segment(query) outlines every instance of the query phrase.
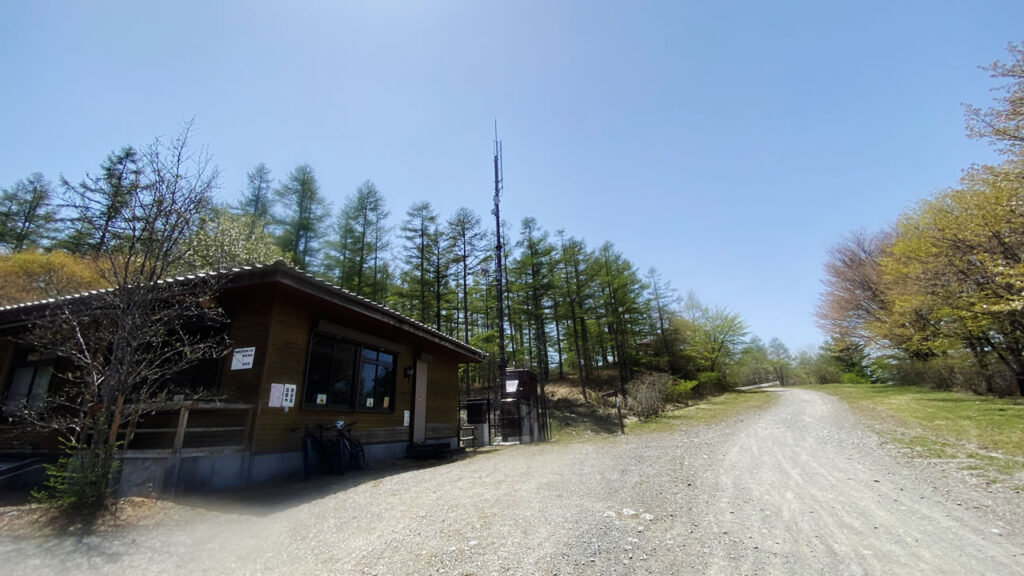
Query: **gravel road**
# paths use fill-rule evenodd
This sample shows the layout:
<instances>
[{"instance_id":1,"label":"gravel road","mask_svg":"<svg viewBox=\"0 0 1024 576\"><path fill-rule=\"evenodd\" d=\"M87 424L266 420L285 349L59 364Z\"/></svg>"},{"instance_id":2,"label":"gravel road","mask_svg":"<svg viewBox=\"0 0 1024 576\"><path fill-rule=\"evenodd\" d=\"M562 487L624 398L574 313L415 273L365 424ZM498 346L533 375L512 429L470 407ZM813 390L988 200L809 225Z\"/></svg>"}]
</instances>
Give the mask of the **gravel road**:
<instances>
[{"instance_id":1,"label":"gravel road","mask_svg":"<svg viewBox=\"0 0 1024 576\"><path fill-rule=\"evenodd\" d=\"M1021 494L990 486L941 464L908 458L861 426L840 400L810 390L783 390L773 407L718 424L669 432L488 450L452 463L426 467L407 464L293 486L291 490L247 494L229 501L199 500L163 505L152 519L86 535L0 534L0 571L9 574L396 574L496 575L549 574L1024 574L1024 505Z\"/></svg>"}]
</instances>

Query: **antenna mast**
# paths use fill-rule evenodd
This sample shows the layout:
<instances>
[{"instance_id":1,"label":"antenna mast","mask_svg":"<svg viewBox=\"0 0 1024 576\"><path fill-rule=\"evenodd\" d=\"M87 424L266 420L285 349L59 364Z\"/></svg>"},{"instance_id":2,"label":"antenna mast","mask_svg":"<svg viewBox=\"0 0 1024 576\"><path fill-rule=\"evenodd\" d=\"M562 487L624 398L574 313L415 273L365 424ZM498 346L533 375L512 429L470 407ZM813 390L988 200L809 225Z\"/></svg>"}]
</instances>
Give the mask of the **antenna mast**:
<instances>
[{"instance_id":1,"label":"antenna mast","mask_svg":"<svg viewBox=\"0 0 1024 576\"><path fill-rule=\"evenodd\" d=\"M495 119L495 131L493 163L494 167L494 207L491 213L495 216L496 230L495 263L496 293L497 297L498 337L498 380L496 385L499 400L506 376L507 364L505 353L505 344L503 298L503 284L502 265L503 259L500 208L500 197L503 187L502 145L497 136L497 125Z\"/></svg>"}]
</instances>

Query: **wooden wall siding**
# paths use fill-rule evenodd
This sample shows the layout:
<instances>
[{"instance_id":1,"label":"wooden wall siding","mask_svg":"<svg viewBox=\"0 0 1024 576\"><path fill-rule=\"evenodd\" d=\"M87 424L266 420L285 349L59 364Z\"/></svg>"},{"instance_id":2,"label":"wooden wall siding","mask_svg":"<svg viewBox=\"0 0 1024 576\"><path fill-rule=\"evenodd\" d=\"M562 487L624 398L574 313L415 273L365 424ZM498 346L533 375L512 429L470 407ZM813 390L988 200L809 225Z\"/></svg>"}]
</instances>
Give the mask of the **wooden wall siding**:
<instances>
[{"instance_id":1,"label":"wooden wall siding","mask_svg":"<svg viewBox=\"0 0 1024 576\"><path fill-rule=\"evenodd\" d=\"M55 431L44 431L26 427L22 424L0 424L0 452L25 454L44 453L54 454L61 448L60 435Z\"/></svg>"},{"instance_id":2,"label":"wooden wall siding","mask_svg":"<svg viewBox=\"0 0 1024 576\"><path fill-rule=\"evenodd\" d=\"M271 325L273 318L274 294L264 286L249 287L244 291L229 291L221 297L225 308L231 319L229 332L232 348L256 347L252 368L243 370L231 370L231 352L226 356L221 368L220 389L226 402L254 404L258 401L268 355Z\"/></svg>"},{"instance_id":3,"label":"wooden wall siding","mask_svg":"<svg viewBox=\"0 0 1024 576\"><path fill-rule=\"evenodd\" d=\"M425 435L427 440L445 439L454 437L457 435L456 431L457 427L455 425L438 423L428 423L426 429Z\"/></svg>"},{"instance_id":4,"label":"wooden wall siding","mask_svg":"<svg viewBox=\"0 0 1024 576\"><path fill-rule=\"evenodd\" d=\"M321 424L327 426L340 419L356 423L354 434L367 443L401 441L407 436L403 423L402 410L408 409L409 392L402 389L409 386L400 373L408 351L399 351L399 373L396 396L392 400L395 409L393 413L374 413L306 408L302 405L306 363L311 332L316 321L321 318L358 330L362 328L333 310L328 309L319 301L283 288L273 307L273 324L270 336L268 360L260 394L261 409L254 437L253 449L256 454L298 450L303 432L295 429L305 426ZM271 383L297 384L296 405L286 413L282 408L268 407Z\"/></svg>"},{"instance_id":5,"label":"wooden wall siding","mask_svg":"<svg viewBox=\"0 0 1024 576\"><path fill-rule=\"evenodd\" d=\"M428 380L427 415L428 435L430 424L440 424L450 426L454 429L459 424L458 403L458 365L435 357L429 367Z\"/></svg>"},{"instance_id":6,"label":"wooden wall siding","mask_svg":"<svg viewBox=\"0 0 1024 576\"><path fill-rule=\"evenodd\" d=\"M253 453L272 453L298 450L301 444L301 427L320 424L328 426L340 419L356 423L353 434L366 444L409 442L411 430L403 425L404 411L412 409L413 397L412 380L404 375L406 367L414 366L418 348L409 341L408 335L384 329L341 308L288 288L281 288L271 307L271 326L258 402L259 406L253 439ZM392 400L393 412L382 413L306 408L302 406L304 380L311 332L319 319L324 319L357 331L391 340L401 345L396 362L396 391ZM457 367L453 360L435 354L430 365L427 412L428 438L454 437L458 422L457 405L458 400ZM296 406L285 413L283 408L269 408L270 383L297 384Z\"/></svg>"},{"instance_id":7,"label":"wooden wall siding","mask_svg":"<svg viewBox=\"0 0 1024 576\"><path fill-rule=\"evenodd\" d=\"M7 391L11 377L11 369L16 351L17 345L14 341L5 339L0 339L0 405L6 401Z\"/></svg>"}]
</instances>

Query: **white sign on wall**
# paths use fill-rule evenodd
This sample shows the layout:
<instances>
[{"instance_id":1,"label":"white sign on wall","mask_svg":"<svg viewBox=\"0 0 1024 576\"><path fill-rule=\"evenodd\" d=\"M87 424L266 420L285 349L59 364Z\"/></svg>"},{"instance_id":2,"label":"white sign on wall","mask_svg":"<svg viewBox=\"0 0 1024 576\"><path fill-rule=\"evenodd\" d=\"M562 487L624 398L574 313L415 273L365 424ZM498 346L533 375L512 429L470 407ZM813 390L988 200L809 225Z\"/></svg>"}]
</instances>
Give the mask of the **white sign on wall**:
<instances>
[{"instance_id":1,"label":"white sign on wall","mask_svg":"<svg viewBox=\"0 0 1024 576\"><path fill-rule=\"evenodd\" d=\"M237 348L233 350L231 369L232 370L252 369L255 353L255 347L249 347L247 348Z\"/></svg>"},{"instance_id":2,"label":"white sign on wall","mask_svg":"<svg viewBox=\"0 0 1024 576\"><path fill-rule=\"evenodd\" d=\"M269 407L283 407L285 411L294 406L296 397L296 385L292 384L288 384L272 383L270 387Z\"/></svg>"},{"instance_id":3,"label":"white sign on wall","mask_svg":"<svg viewBox=\"0 0 1024 576\"><path fill-rule=\"evenodd\" d=\"M283 407L284 384L272 383L270 388L269 407Z\"/></svg>"}]
</instances>

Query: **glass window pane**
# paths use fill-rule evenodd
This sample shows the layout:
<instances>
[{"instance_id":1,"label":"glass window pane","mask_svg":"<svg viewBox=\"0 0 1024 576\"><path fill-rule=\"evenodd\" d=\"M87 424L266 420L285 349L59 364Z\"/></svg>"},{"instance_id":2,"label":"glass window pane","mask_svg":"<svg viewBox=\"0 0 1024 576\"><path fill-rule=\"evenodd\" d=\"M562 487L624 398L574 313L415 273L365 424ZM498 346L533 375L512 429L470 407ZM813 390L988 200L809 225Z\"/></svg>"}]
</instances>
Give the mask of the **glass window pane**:
<instances>
[{"instance_id":1,"label":"glass window pane","mask_svg":"<svg viewBox=\"0 0 1024 576\"><path fill-rule=\"evenodd\" d=\"M356 407L360 410L387 410L392 409L392 398L394 390L395 375L394 370L394 355L384 352L369 350L364 350L363 357L363 366L360 377L360 383Z\"/></svg>"},{"instance_id":2,"label":"glass window pane","mask_svg":"<svg viewBox=\"0 0 1024 576\"><path fill-rule=\"evenodd\" d=\"M316 334L312 340L303 401L307 406L342 409L351 409L354 374L357 356L357 346L328 336Z\"/></svg>"},{"instance_id":3,"label":"glass window pane","mask_svg":"<svg viewBox=\"0 0 1024 576\"><path fill-rule=\"evenodd\" d=\"M53 372L53 365L42 365L37 368L33 382L30 397L28 400L28 410L35 411L42 409Z\"/></svg>"},{"instance_id":4,"label":"glass window pane","mask_svg":"<svg viewBox=\"0 0 1024 576\"><path fill-rule=\"evenodd\" d=\"M35 367L30 366L17 369L14 373L9 389L5 405L5 411L9 414L13 414L21 410L29 392L35 371Z\"/></svg>"},{"instance_id":5,"label":"glass window pane","mask_svg":"<svg viewBox=\"0 0 1024 576\"><path fill-rule=\"evenodd\" d=\"M354 345L343 342L337 342L334 351L334 359L329 394L329 404L336 406L350 407L353 375L355 360L356 349Z\"/></svg>"},{"instance_id":6,"label":"glass window pane","mask_svg":"<svg viewBox=\"0 0 1024 576\"><path fill-rule=\"evenodd\" d=\"M377 403L374 393L374 389L376 377L376 366L371 363L365 363L362 370L362 376L357 407L360 409L373 409L381 407Z\"/></svg>"},{"instance_id":7,"label":"glass window pane","mask_svg":"<svg viewBox=\"0 0 1024 576\"><path fill-rule=\"evenodd\" d=\"M325 406L327 393L330 385L333 355L314 345L314 348L311 353L309 359L304 397L304 402L311 405Z\"/></svg>"},{"instance_id":8,"label":"glass window pane","mask_svg":"<svg viewBox=\"0 0 1024 576\"><path fill-rule=\"evenodd\" d=\"M390 408L390 398L392 394L395 379L393 367L389 366L379 366L377 372L377 377L375 385L375 394L376 402L378 407L384 409Z\"/></svg>"}]
</instances>

